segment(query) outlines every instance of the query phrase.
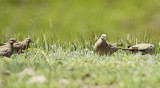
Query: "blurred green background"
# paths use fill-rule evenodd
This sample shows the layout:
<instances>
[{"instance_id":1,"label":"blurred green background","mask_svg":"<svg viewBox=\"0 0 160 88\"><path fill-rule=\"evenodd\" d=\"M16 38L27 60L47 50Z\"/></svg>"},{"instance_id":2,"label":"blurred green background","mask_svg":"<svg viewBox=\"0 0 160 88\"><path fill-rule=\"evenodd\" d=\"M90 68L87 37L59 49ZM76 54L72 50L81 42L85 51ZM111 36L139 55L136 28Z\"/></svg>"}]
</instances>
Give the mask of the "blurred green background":
<instances>
[{"instance_id":1,"label":"blurred green background","mask_svg":"<svg viewBox=\"0 0 160 88\"><path fill-rule=\"evenodd\" d=\"M10 37L14 37L18 40L22 40L26 37L29 36L36 41L38 39L44 37L44 33L48 42L49 41L53 42L54 41L66 41L66 42L70 41L73 43L78 42L85 39L91 41L93 38L94 42L102 33L106 33L110 42L117 42L118 38L119 39L127 40L128 36L134 36L139 39L143 41L144 37L151 41L157 41L160 39L159 35L160 31L160 10L159 12L160 5L160 1L158 0L101 0L0 0L0 20L1 18L0 25L0 42L7 41Z\"/></svg>"}]
</instances>

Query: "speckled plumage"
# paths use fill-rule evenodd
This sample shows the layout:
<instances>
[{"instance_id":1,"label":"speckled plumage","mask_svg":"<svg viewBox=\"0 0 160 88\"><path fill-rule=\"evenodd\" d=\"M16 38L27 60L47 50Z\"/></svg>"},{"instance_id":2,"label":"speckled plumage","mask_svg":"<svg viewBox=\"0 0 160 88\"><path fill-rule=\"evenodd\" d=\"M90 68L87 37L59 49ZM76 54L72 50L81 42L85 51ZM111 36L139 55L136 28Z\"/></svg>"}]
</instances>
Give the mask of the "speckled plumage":
<instances>
[{"instance_id":1,"label":"speckled plumage","mask_svg":"<svg viewBox=\"0 0 160 88\"><path fill-rule=\"evenodd\" d=\"M0 56L10 57L13 53L13 45L16 41L16 39L12 38L8 40L10 41L6 42L8 43L0 44Z\"/></svg>"},{"instance_id":2,"label":"speckled plumage","mask_svg":"<svg viewBox=\"0 0 160 88\"><path fill-rule=\"evenodd\" d=\"M104 34L102 34L100 39L95 43L94 49L96 52L97 53L101 56L106 55L110 55L117 51L117 48L116 47L112 45L107 43L106 40L106 35Z\"/></svg>"},{"instance_id":3,"label":"speckled plumage","mask_svg":"<svg viewBox=\"0 0 160 88\"><path fill-rule=\"evenodd\" d=\"M143 44L139 44L129 47L128 49L124 49L124 50L128 50L136 53L138 52L142 52L144 54L151 54L151 55L155 53L155 46L153 44L141 43Z\"/></svg>"},{"instance_id":4,"label":"speckled plumage","mask_svg":"<svg viewBox=\"0 0 160 88\"><path fill-rule=\"evenodd\" d=\"M27 50L31 41L32 42L32 40L30 38L27 38L24 41L18 41L18 42L14 43L13 47L14 47L14 49L17 53L19 52L20 53L22 52L22 50ZM20 51L20 52L19 51Z\"/></svg>"}]
</instances>

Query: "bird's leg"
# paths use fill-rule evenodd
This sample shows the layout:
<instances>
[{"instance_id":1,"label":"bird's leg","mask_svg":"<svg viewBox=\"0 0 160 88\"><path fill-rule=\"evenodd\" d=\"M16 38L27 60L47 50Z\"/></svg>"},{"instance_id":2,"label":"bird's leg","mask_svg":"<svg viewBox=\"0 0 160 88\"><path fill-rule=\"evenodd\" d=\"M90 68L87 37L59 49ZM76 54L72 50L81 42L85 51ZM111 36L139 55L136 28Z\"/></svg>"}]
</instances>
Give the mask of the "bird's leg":
<instances>
[{"instance_id":1,"label":"bird's leg","mask_svg":"<svg viewBox=\"0 0 160 88\"><path fill-rule=\"evenodd\" d=\"M28 48L28 44L25 49L25 53L26 52Z\"/></svg>"},{"instance_id":2,"label":"bird's leg","mask_svg":"<svg viewBox=\"0 0 160 88\"><path fill-rule=\"evenodd\" d=\"M23 49L20 49L17 54L23 53L22 50Z\"/></svg>"}]
</instances>

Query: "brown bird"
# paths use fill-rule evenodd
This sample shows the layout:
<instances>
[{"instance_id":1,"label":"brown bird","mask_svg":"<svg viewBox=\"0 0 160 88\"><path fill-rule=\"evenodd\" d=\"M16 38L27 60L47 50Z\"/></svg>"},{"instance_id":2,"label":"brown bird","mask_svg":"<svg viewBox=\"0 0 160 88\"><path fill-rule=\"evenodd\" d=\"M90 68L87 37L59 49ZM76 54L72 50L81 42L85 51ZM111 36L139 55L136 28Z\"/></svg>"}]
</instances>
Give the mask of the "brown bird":
<instances>
[{"instance_id":1,"label":"brown bird","mask_svg":"<svg viewBox=\"0 0 160 88\"><path fill-rule=\"evenodd\" d=\"M102 34L100 38L95 44L94 49L96 52L97 53L101 56L104 55L110 55L117 51L119 49L117 48L113 45L106 42L106 34Z\"/></svg>"},{"instance_id":2,"label":"brown bird","mask_svg":"<svg viewBox=\"0 0 160 88\"><path fill-rule=\"evenodd\" d=\"M22 41L17 41L16 44L15 42L13 46L15 51L19 54L20 53L22 53L22 50L27 50L29 46L29 44L33 41L29 38L26 38L25 40L21 42Z\"/></svg>"},{"instance_id":3,"label":"brown bird","mask_svg":"<svg viewBox=\"0 0 160 88\"><path fill-rule=\"evenodd\" d=\"M10 57L13 53L13 45L16 41L16 39L12 38L10 39L9 39L7 43L1 44L0 45L0 56Z\"/></svg>"},{"instance_id":4,"label":"brown bird","mask_svg":"<svg viewBox=\"0 0 160 88\"><path fill-rule=\"evenodd\" d=\"M124 49L122 50L127 50L137 53L138 52L142 52L143 56L145 54L151 54L151 55L155 53L155 46L153 44L141 43L143 44L139 44L129 47L128 49Z\"/></svg>"}]
</instances>

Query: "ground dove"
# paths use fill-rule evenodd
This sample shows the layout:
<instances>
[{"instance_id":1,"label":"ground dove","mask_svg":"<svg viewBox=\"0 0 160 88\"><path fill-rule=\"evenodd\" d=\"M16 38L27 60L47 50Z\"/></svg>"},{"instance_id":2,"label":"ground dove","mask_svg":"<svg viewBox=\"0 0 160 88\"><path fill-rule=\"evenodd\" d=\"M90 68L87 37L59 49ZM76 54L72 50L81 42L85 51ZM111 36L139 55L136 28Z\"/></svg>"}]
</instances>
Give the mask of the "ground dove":
<instances>
[{"instance_id":1,"label":"ground dove","mask_svg":"<svg viewBox=\"0 0 160 88\"><path fill-rule=\"evenodd\" d=\"M113 45L106 42L106 34L102 34L100 38L95 44L94 49L96 52L97 53L101 56L104 55L110 55L117 51L119 49L117 48Z\"/></svg>"},{"instance_id":2,"label":"ground dove","mask_svg":"<svg viewBox=\"0 0 160 88\"><path fill-rule=\"evenodd\" d=\"M12 55L13 51L13 45L16 41L16 39L12 38L8 40L8 42L4 44L0 44L0 56L10 57Z\"/></svg>"},{"instance_id":3,"label":"ground dove","mask_svg":"<svg viewBox=\"0 0 160 88\"><path fill-rule=\"evenodd\" d=\"M141 44L135 45L128 48L129 49L125 49L123 50L127 50L137 53L138 52L142 52L142 54L154 54L155 52L155 46L152 44L143 43Z\"/></svg>"},{"instance_id":4,"label":"ground dove","mask_svg":"<svg viewBox=\"0 0 160 88\"><path fill-rule=\"evenodd\" d=\"M33 41L29 38L27 38L23 41L17 41L16 44L15 42L13 46L15 51L18 53L22 53L22 50L27 50L29 46L29 43Z\"/></svg>"}]
</instances>

